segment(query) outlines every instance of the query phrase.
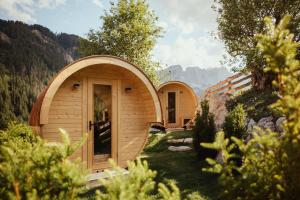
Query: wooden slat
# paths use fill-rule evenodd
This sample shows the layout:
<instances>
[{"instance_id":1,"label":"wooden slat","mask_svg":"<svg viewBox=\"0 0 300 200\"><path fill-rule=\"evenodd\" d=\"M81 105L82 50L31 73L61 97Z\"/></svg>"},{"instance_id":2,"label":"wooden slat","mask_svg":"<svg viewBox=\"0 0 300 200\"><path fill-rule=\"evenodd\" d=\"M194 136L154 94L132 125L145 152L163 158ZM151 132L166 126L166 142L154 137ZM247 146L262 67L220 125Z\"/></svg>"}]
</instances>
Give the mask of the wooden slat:
<instances>
[{"instance_id":1,"label":"wooden slat","mask_svg":"<svg viewBox=\"0 0 300 200\"><path fill-rule=\"evenodd\" d=\"M253 83L249 82L247 83L242 85L238 87L232 89L227 92L229 93L233 93L242 89L246 87L251 85Z\"/></svg>"},{"instance_id":2,"label":"wooden slat","mask_svg":"<svg viewBox=\"0 0 300 200\"><path fill-rule=\"evenodd\" d=\"M220 86L225 84L230 81L238 78L244 74L241 73L237 73L239 74L236 74L225 79L226 80L221 81L218 83L208 88L207 91L211 91L219 87Z\"/></svg>"},{"instance_id":3,"label":"wooden slat","mask_svg":"<svg viewBox=\"0 0 300 200\"><path fill-rule=\"evenodd\" d=\"M208 97L216 94L220 95L225 94L237 92L237 91L242 89L250 85L251 85L251 80L250 82L251 76L252 75L248 75L240 79L239 78L244 75L241 73L239 73L229 77L222 81L208 88L205 92L205 97ZM234 88L234 86L239 84L243 82L243 81L247 81L248 80L250 81L240 86ZM236 80L237 78L239 80Z\"/></svg>"},{"instance_id":4,"label":"wooden slat","mask_svg":"<svg viewBox=\"0 0 300 200\"><path fill-rule=\"evenodd\" d=\"M236 85L242 82L251 78L251 75L249 75L245 77L234 82L231 83L234 85Z\"/></svg>"}]
</instances>

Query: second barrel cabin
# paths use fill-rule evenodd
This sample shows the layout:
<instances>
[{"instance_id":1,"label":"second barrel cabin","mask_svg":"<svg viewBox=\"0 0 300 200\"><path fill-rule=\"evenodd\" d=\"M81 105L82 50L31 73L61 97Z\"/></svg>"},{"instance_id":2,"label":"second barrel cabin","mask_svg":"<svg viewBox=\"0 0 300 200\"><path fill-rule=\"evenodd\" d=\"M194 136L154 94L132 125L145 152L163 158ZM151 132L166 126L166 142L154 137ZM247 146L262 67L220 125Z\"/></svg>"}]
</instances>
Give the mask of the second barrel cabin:
<instances>
[{"instance_id":1,"label":"second barrel cabin","mask_svg":"<svg viewBox=\"0 0 300 200\"><path fill-rule=\"evenodd\" d=\"M178 81L169 81L159 86L158 91L159 96L162 108L164 126L167 128L181 128L185 126L195 116L196 110L198 106L198 100L196 95L194 91L190 86L185 83Z\"/></svg>"}]
</instances>

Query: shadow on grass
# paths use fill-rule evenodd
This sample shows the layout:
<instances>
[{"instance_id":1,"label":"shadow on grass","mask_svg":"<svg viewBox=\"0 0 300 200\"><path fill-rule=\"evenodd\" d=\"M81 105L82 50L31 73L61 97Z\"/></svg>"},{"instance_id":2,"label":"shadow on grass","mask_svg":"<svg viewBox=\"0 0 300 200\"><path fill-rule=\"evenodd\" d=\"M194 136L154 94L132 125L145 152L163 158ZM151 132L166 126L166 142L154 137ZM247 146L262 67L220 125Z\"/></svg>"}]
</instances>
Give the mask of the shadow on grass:
<instances>
[{"instance_id":1,"label":"shadow on grass","mask_svg":"<svg viewBox=\"0 0 300 200\"><path fill-rule=\"evenodd\" d=\"M150 136L148 144L144 151L142 155L142 159L147 160L151 169L158 171L157 180L159 181L163 181L167 179L171 179L175 181L180 189L183 196L184 197L194 192L198 192L202 196L206 197L208 199L217 199L220 193L220 187L217 179L217 175L209 173L202 172L202 168L207 167L206 161L199 161L196 156L196 153L192 151L190 152L172 152L167 149L169 145L166 140L180 138L191 137L192 131L183 131L179 132L175 132L162 135L163 134L154 135Z\"/></svg>"},{"instance_id":2,"label":"shadow on grass","mask_svg":"<svg viewBox=\"0 0 300 200\"><path fill-rule=\"evenodd\" d=\"M168 147L169 145L167 142L168 139L172 139L187 138L192 137L192 131L178 131L174 132L165 134L165 133L150 134L149 137L147 146L144 148L144 152L161 152L168 151ZM184 145L179 143L179 144L176 145Z\"/></svg>"}]
</instances>

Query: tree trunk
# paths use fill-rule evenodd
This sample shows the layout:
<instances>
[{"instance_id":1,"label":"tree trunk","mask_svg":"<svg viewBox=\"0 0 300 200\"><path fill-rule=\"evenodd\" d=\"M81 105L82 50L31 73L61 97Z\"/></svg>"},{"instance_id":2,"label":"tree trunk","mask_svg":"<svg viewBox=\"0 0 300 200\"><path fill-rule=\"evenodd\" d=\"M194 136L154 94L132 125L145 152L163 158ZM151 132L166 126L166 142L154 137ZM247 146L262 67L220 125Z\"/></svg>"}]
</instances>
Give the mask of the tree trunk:
<instances>
[{"instance_id":1,"label":"tree trunk","mask_svg":"<svg viewBox=\"0 0 300 200\"><path fill-rule=\"evenodd\" d=\"M275 78L276 77L274 73L269 72L267 73L260 71L255 71L253 72L252 73L252 81L253 87L259 90L270 89L272 88L275 89L273 85L272 86L272 82Z\"/></svg>"}]
</instances>

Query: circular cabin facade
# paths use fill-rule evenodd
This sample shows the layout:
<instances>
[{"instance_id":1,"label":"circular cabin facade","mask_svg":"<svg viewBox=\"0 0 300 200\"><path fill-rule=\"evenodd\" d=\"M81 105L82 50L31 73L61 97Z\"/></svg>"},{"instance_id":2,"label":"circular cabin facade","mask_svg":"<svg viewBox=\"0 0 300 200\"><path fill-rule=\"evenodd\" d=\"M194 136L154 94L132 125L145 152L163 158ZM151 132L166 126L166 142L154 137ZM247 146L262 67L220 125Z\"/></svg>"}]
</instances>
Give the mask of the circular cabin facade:
<instances>
[{"instance_id":1,"label":"circular cabin facade","mask_svg":"<svg viewBox=\"0 0 300 200\"><path fill-rule=\"evenodd\" d=\"M181 128L185 126L190 120L194 118L198 105L198 100L196 95L193 89L185 83L178 81L171 81L163 84L158 88L158 92L162 108L164 126L167 128Z\"/></svg>"},{"instance_id":2,"label":"circular cabin facade","mask_svg":"<svg viewBox=\"0 0 300 200\"><path fill-rule=\"evenodd\" d=\"M94 171L102 170L109 167L108 160L110 158L114 159L119 166L125 167L128 160L134 160L143 148L146 142L148 135L148 129L151 122L162 122L162 113L159 98L154 86L144 73L131 63L116 57L110 56L90 56L74 62L62 69L54 79L49 83L47 87L39 96L31 111L29 124L37 130L42 138L50 142L60 141L61 139L58 128L63 128L68 132L72 142L79 141L88 132L88 138L86 143L73 155L71 159L80 158L86 163L88 168Z\"/></svg>"}]
</instances>

